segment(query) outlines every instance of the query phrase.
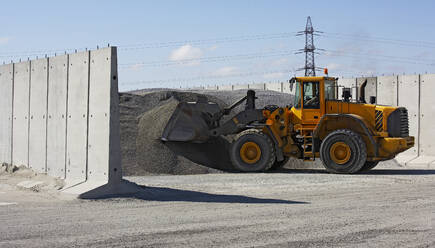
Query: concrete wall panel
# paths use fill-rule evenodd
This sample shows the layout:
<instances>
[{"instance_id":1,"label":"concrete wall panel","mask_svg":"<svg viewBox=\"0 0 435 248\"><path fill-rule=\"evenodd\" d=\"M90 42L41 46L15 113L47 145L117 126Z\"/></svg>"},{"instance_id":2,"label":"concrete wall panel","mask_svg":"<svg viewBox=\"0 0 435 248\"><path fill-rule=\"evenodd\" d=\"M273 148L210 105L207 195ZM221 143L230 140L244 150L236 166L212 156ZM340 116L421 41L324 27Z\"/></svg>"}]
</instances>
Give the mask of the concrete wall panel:
<instances>
[{"instance_id":1,"label":"concrete wall panel","mask_svg":"<svg viewBox=\"0 0 435 248\"><path fill-rule=\"evenodd\" d=\"M89 119L88 150L88 180L101 181L105 181L116 178L121 179L121 160L119 138L119 115L117 77L117 58L116 49L108 48L90 52L90 61L89 102ZM108 178L113 175L114 178Z\"/></svg>"},{"instance_id":2,"label":"concrete wall panel","mask_svg":"<svg viewBox=\"0 0 435 248\"><path fill-rule=\"evenodd\" d=\"M233 90L245 90L249 89L249 85L247 84L236 84L238 85L233 85Z\"/></svg>"},{"instance_id":3,"label":"concrete wall panel","mask_svg":"<svg viewBox=\"0 0 435 248\"><path fill-rule=\"evenodd\" d=\"M276 91L279 92L283 92L283 83L266 83L266 90Z\"/></svg>"},{"instance_id":4,"label":"concrete wall panel","mask_svg":"<svg viewBox=\"0 0 435 248\"><path fill-rule=\"evenodd\" d=\"M296 84L293 85L293 89L290 89L290 83L287 81L283 82L282 85L283 93L292 94L294 95L295 94Z\"/></svg>"},{"instance_id":5,"label":"concrete wall panel","mask_svg":"<svg viewBox=\"0 0 435 248\"><path fill-rule=\"evenodd\" d=\"M0 68L0 116L3 118L0 118L0 163L11 163L12 161L12 122L13 84L13 64L6 65L1 65Z\"/></svg>"},{"instance_id":6,"label":"concrete wall panel","mask_svg":"<svg viewBox=\"0 0 435 248\"><path fill-rule=\"evenodd\" d=\"M338 81L338 99L342 99L343 88L351 88L352 90L352 99L355 100L356 98L356 88L355 90L356 84L356 79L354 78L339 78Z\"/></svg>"},{"instance_id":7,"label":"concrete wall panel","mask_svg":"<svg viewBox=\"0 0 435 248\"><path fill-rule=\"evenodd\" d=\"M258 83L256 84L249 84L249 89L258 90L265 90L265 84L263 83Z\"/></svg>"},{"instance_id":8,"label":"concrete wall panel","mask_svg":"<svg viewBox=\"0 0 435 248\"><path fill-rule=\"evenodd\" d=\"M29 105L30 83L30 62L22 62L14 65L14 103L13 111L14 115L13 120L13 133L12 156L12 163L16 165L23 165L28 166L28 156L29 112Z\"/></svg>"},{"instance_id":9,"label":"concrete wall panel","mask_svg":"<svg viewBox=\"0 0 435 248\"><path fill-rule=\"evenodd\" d=\"M68 88L68 114L67 137L67 164L66 179L72 184L76 182L81 182L86 180L87 166L87 140L88 104L88 93L89 71L89 52L80 52L82 53L70 54L69 59Z\"/></svg>"},{"instance_id":10,"label":"concrete wall panel","mask_svg":"<svg viewBox=\"0 0 435 248\"><path fill-rule=\"evenodd\" d=\"M359 101L359 96L360 92L359 92L361 85L365 82L363 81L367 80L367 84L365 90L365 100L368 104L370 101L370 96L374 96L378 98L377 95L378 90L377 89L378 85L377 82L379 81L377 77L360 77L362 78L357 78L357 87L358 85L357 92L355 88L354 91L356 91L355 98L353 99L358 99ZM377 102L378 103L379 103L378 99Z\"/></svg>"},{"instance_id":11,"label":"concrete wall panel","mask_svg":"<svg viewBox=\"0 0 435 248\"><path fill-rule=\"evenodd\" d=\"M418 156L419 133L418 129L419 125L419 75L404 75L398 77L398 106L406 107L408 111L409 125L409 131L410 135L415 137L415 146L412 148L396 156L396 159L400 164L407 165L405 164Z\"/></svg>"},{"instance_id":12,"label":"concrete wall panel","mask_svg":"<svg viewBox=\"0 0 435 248\"><path fill-rule=\"evenodd\" d=\"M47 171L49 175L62 178L65 178L66 164L66 142L67 108L67 97L68 55L64 55L51 58L49 60L48 107L47 134Z\"/></svg>"},{"instance_id":13,"label":"concrete wall panel","mask_svg":"<svg viewBox=\"0 0 435 248\"><path fill-rule=\"evenodd\" d=\"M48 72L48 59L42 59L31 61L31 72L30 107L29 142L29 167L34 169L36 171L44 173L46 172L46 136L47 94Z\"/></svg>"},{"instance_id":14,"label":"concrete wall panel","mask_svg":"<svg viewBox=\"0 0 435 248\"><path fill-rule=\"evenodd\" d=\"M218 90L229 91L233 90L233 85L220 85L219 87L218 85Z\"/></svg>"},{"instance_id":15,"label":"concrete wall panel","mask_svg":"<svg viewBox=\"0 0 435 248\"><path fill-rule=\"evenodd\" d=\"M377 104L383 105L396 106L397 106L398 102L397 98L398 90L397 76L381 76L383 77L378 77L377 84Z\"/></svg>"},{"instance_id":16,"label":"concrete wall panel","mask_svg":"<svg viewBox=\"0 0 435 248\"><path fill-rule=\"evenodd\" d=\"M218 86L214 85L208 85L210 86L206 86L205 89L208 90L218 90Z\"/></svg>"},{"instance_id":17,"label":"concrete wall panel","mask_svg":"<svg viewBox=\"0 0 435 248\"><path fill-rule=\"evenodd\" d=\"M420 76L420 123L419 128L420 132L419 143L419 157L416 159L410 162L410 165L419 166L428 166L435 161L435 132L434 123L435 115L434 117L435 109L435 98L432 96L435 91L435 74L426 74Z\"/></svg>"}]
</instances>

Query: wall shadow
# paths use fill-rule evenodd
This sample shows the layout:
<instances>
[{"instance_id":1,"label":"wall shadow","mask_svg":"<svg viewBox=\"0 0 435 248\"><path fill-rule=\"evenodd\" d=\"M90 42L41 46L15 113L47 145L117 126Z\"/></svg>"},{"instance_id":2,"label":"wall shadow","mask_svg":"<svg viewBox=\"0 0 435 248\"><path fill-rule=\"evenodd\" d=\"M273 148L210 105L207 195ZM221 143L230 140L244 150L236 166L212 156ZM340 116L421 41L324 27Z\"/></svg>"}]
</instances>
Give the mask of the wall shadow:
<instances>
[{"instance_id":1,"label":"wall shadow","mask_svg":"<svg viewBox=\"0 0 435 248\"><path fill-rule=\"evenodd\" d=\"M238 195L214 194L196 191L176 189L164 187L157 187L141 186L143 191L138 193L134 195L135 198L144 200L155 201L167 202L172 201L191 202L224 203L234 203L257 204L307 204L308 202L277 199L267 198L260 198Z\"/></svg>"},{"instance_id":2,"label":"wall shadow","mask_svg":"<svg viewBox=\"0 0 435 248\"><path fill-rule=\"evenodd\" d=\"M238 195L215 194L196 191L177 189L165 187L158 187L138 185L130 181L124 180L132 190L133 188L135 193L119 193L116 188L109 189L102 186L98 188L80 195L79 198L92 200L103 199L126 198L137 199L149 201L168 202L187 202L210 203L233 203L256 204L309 204L309 202L287 200L267 198L260 198Z\"/></svg>"}]
</instances>

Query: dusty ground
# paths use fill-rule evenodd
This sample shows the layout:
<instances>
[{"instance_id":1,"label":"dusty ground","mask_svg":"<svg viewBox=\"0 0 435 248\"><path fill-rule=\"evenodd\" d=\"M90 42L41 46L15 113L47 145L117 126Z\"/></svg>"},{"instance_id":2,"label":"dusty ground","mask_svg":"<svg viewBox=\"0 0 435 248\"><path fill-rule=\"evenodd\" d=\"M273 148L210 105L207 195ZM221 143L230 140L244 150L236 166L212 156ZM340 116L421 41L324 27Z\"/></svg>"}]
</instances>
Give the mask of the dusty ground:
<instances>
[{"instance_id":1,"label":"dusty ground","mask_svg":"<svg viewBox=\"0 0 435 248\"><path fill-rule=\"evenodd\" d=\"M130 198L116 198L101 200L62 200L57 196L29 190L20 190L8 184L0 176L0 247L194 247L427 247L435 247L435 170L410 170L387 164L383 164L376 169L363 175L343 175L327 174L322 170L283 170L276 173L238 174L233 173L174 176L147 176L126 178L143 186L142 193Z\"/></svg>"}]
</instances>

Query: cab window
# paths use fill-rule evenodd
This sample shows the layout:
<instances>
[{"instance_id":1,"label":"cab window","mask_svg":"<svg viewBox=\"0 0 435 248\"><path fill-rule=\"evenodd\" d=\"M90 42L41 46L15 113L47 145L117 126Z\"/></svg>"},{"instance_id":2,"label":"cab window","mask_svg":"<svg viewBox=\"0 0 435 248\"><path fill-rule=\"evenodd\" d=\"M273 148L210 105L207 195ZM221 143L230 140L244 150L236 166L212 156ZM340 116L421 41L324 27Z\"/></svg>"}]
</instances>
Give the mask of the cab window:
<instances>
[{"instance_id":1,"label":"cab window","mask_svg":"<svg viewBox=\"0 0 435 248\"><path fill-rule=\"evenodd\" d=\"M319 82L305 82L303 88L303 107L307 109L316 109L320 108L319 86Z\"/></svg>"},{"instance_id":2,"label":"cab window","mask_svg":"<svg viewBox=\"0 0 435 248\"><path fill-rule=\"evenodd\" d=\"M296 109L300 109L301 107L301 84L298 82L296 82L296 88L294 102L294 106Z\"/></svg>"},{"instance_id":3,"label":"cab window","mask_svg":"<svg viewBox=\"0 0 435 248\"><path fill-rule=\"evenodd\" d=\"M325 90L324 88L325 96L325 100L336 100L336 92L335 81L326 80L325 79L324 84Z\"/></svg>"}]
</instances>

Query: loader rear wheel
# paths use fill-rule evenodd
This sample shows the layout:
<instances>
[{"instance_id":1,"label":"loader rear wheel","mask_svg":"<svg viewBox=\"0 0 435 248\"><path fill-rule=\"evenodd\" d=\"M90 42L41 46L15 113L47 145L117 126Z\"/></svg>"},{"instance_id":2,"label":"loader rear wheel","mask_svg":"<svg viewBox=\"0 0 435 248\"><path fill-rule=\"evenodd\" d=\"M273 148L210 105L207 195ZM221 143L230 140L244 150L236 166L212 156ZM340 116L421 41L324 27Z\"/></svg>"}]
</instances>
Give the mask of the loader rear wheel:
<instances>
[{"instance_id":1,"label":"loader rear wheel","mask_svg":"<svg viewBox=\"0 0 435 248\"><path fill-rule=\"evenodd\" d=\"M368 171L374 168L378 165L379 161L366 161L366 162L363 167L362 167L360 171L363 172Z\"/></svg>"},{"instance_id":2,"label":"loader rear wheel","mask_svg":"<svg viewBox=\"0 0 435 248\"><path fill-rule=\"evenodd\" d=\"M275 161L275 151L273 143L271 139L267 135L260 131L256 129L250 129L242 132L237 135L231 145L230 150L230 155L231 161L235 168L240 171L247 172L265 171L271 168Z\"/></svg>"},{"instance_id":3,"label":"loader rear wheel","mask_svg":"<svg viewBox=\"0 0 435 248\"><path fill-rule=\"evenodd\" d=\"M330 133L323 141L320 148L320 157L327 171L334 173L345 173L350 174L359 172L366 162L367 152L366 146L361 136L350 130L342 129Z\"/></svg>"}]
</instances>

